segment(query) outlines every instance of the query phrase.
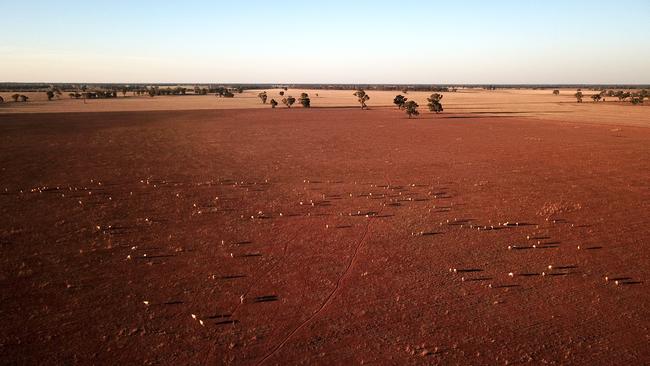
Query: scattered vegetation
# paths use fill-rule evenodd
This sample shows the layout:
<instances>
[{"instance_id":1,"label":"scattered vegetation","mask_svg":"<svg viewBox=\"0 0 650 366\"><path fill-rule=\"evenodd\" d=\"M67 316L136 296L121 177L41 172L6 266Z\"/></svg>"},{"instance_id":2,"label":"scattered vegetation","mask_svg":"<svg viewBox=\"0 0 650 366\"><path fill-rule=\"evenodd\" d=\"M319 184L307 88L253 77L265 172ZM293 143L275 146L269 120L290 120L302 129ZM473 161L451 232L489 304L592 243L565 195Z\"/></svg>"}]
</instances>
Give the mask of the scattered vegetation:
<instances>
[{"instance_id":1,"label":"scattered vegetation","mask_svg":"<svg viewBox=\"0 0 650 366\"><path fill-rule=\"evenodd\" d=\"M404 105L408 99L402 95L398 95L394 98L393 103L401 110L404 106Z\"/></svg>"},{"instance_id":2,"label":"scattered vegetation","mask_svg":"<svg viewBox=\"0 0 650 366\"><path fill-rule=\"evenodd\" d=\"M413 116L418 116L420 112L416 109L420 106L414 101L412 100L405 102L404 108L409 118L409 119Z\"/></svg>"},{"instance_id":3,"label":"scattered vegetation","mask_svg":"<svg viewBox=\"0 0 650 366\"><path fill-rule=\"evenodd\" d=\"M628 98L632 95L629 92L617 91L614 96L616 96L619 100L620 101L626 101L624 100Z\"/></svg>"},{"instance_id":4,"label":"scattered vegetation","mask_svg":"<svg viewBox=\"0 0 650 366\"><path fill-rule=\"evenodd\" d=\"M643 104L644 98L643 96L639 96L635 95L636 96L631 97L630 102L635 105L642 104Z\"/></svg>"},{"instance_id":5,"label":"scattered vegetation","mask_svg":"<svg viewBox=\"0 0 650 366\"><path fill-rule=\"evenodd\" d=\"M443 111L443 107L440 101L443 97L443 95L438 93L434 93L428 98L427 98L429 110L436 113L439 113Z\"/></svg>"},{"instance_id":6,"label":"scattered vegetation","mask_svg":"<svg viewBox=\"0 0 650 366\"><path fill-rule=\"evenodd\" d=\"M357 97L362 109L367 109L366 100L367 102L370 98L363 89L358 89L353 95Z\"/></svg>"}]
</instances>

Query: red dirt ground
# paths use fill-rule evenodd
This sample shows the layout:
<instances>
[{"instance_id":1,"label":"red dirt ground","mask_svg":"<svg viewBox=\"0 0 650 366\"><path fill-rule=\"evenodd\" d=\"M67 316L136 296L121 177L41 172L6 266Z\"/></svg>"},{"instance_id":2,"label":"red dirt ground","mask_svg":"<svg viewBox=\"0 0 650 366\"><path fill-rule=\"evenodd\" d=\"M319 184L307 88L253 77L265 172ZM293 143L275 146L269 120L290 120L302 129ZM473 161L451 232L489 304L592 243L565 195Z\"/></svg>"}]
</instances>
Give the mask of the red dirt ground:
<instances>
[{"instance_id":1,"label":"red dirt ground","mask_svg":"<svg viewBox=\"0 0 650 366\"><path fill-rule=\"evenodd\" d=\"M429 114L410 120L397 110L296 109L13 115L0 115L0 237L1 261L0 349L2 364L423 364L650 364L650 293L647 288L650 271L650 129L522 119Z\"/></svg>"}]
</instances>

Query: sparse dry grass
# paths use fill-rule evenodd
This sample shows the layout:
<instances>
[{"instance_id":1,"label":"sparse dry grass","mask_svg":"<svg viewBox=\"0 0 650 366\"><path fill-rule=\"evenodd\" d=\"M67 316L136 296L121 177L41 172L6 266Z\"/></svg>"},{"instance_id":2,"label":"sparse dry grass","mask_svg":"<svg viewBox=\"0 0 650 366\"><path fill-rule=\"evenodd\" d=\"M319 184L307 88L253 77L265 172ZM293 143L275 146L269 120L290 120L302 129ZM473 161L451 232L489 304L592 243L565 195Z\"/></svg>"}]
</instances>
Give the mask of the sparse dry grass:
<instances>
[{"instance_id":1,"label":"sparse dry grass","mask_svg":"<svg viewBox=\"0 0 650 366\"><path fill-rule=\"evenodd\" d=\"M574 90L564 89L559 96L552 95L552 90L504 90L490 91L479 89L464 89L454 93L444 93L443 105L446 113L459 113L479 117L484 116L525 117L574 122L638 126L650 126L650 115L646 106L633 106L626 102L619 102L612 98L606 98L607 102L592 103L588 98L594 91L584 91L586 102L581 104L575 103ZM96 99L87 101L70 99L65 94L60 99L48 102L44 92L32 93L22 93L30 97L30 103L15 103L9 101L0 106L0 113L36 113L170 110L229 109L270 108L270 104L262 104L257 95L260 90L248 90L241 94L236 94L234 98L218 98L213 95L203 96L159 96L152 98L145 96L134 97L129 95L112 99ZM313 90L289 89L285 95L299 96L301 92L306 92L310 95L312 107L359 107L352 90ZM371 98L368 102L369 108L394 108L392 101L397 91L367 91ZM410 92L405 96L423 105L431 92ZM281 100L278 89L268 89L269 99ZM10 100L10 93L0 93L6 100Z\"/></svg>"}]
</instances>

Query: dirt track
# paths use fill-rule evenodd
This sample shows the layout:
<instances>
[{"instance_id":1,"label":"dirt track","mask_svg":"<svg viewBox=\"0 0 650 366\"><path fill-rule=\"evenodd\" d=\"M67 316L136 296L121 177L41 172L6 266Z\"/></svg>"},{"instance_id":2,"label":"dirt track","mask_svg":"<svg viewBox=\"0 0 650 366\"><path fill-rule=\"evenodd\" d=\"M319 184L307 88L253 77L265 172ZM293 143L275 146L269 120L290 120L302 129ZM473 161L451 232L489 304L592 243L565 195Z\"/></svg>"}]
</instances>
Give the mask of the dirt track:
<instances>
[{"instance_id":1,"label":"dirt track","mask_svg":"<svg viewBox=\"0 0 650 366\"><path fill-rule=\"evenodd\" d=\"M409 120L395 110L322 109L304 110L254 110L0 115L0 237L1 261L0 349L3 363L166 364L349 364L373 362L384 364L471 364L540 363L590 365L650 363L650 310L648 238L650 234L650 129L509 118L446 114Z\"/></svg>"}]
</instances>

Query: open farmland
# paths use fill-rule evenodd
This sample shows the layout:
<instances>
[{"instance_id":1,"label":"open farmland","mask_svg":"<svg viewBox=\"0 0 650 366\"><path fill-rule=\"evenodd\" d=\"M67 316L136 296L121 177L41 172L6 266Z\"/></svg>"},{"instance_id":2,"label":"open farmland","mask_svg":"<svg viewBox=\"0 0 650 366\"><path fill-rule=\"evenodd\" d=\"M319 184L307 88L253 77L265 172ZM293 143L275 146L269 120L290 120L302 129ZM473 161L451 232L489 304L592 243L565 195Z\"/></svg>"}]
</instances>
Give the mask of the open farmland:
<instances>
[{"instance_id":1,"label":"open farmland","mask_svg":"<svg viewBox=\"0 0 650 366\"><path fill-rule=\"evenodd\" d=\"M634 106L627 102L620 102L614 97L606 98L606 102L592 103L589 97L597 91L584 91L586 102L579 104L575 102L574 89L562 89L560 95L554 96L551 90L510 89L489 91L480 89L462 89L454 93L444 93L445 112L462 113L479 117L493 116L516 117L526 117L577 122L640 126L647 126L650 119L649 105ZM26 103L8 103L0 104L0 113L106 112L127 111L167 110L231 109L270 108L269 104L263 104L257 96L260 90L248 90L231 98L219 98L212 95L158 96L153 98L146 96L134 96L130 94L112 99L97 99L91 100L73 99L63 96L59 99L48 101L44 92L24 92L31 100ZM312 108L327 107L354 107L358 106L352 90L315 90L289 89L285 95L292 95L297 98L303 92L308 93L311 99ZM370 108L394 107L393 100L398 91L367 91L371 99L367 102ZM404 95L408 98L416 101L424 108L429 92L419 92L411 91ZM267 90L269 100L273 98L279 102L282 97L277 90ZM7 101L11 93L0 93Z\"/></svg>"},{"instance_id":2,"label":"open farmland","mask_svg":"<svg viewBox=\"0 0 650 366\"><path fill-rule=\"evenodd\" d=\"M1 262L0 347L3 363L102 364L350 364L379 362L393 364L644 364L650 361L649 237L650 233L650 136L648 108L610 103L576 105L570 94L554 96L548 91L445 92L445 113L410 120L390 104L395 93L371 91L370 111L355 108L269 109L251 92L229 100L206 96L140 98L88 101L35 101L21 106L3 105L0 112L40 112L0 114L0 238ZM314 108L355 105L352 91L309 91ZM52 112L115 111L102 113L43 113ZM424 100L424 93L412 93L408 97Z\"/></svg>"}]
</instances>

